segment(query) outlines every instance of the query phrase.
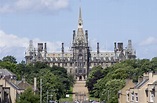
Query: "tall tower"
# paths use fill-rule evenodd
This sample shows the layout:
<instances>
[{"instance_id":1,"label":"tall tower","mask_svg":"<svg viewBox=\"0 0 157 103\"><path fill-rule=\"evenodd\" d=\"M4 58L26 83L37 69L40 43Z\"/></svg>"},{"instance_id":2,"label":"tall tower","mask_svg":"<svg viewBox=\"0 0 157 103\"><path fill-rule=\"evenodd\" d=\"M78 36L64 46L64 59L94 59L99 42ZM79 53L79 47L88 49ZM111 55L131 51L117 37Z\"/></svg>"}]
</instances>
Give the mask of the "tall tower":
<instances>
[{"instance_id":1,"label":"tall tower","mask_svg":"<svg viewBox=\"0 0 157 103\"><path fill-rule=\"evenodd\" d=\"M73 34L73 41L72 48L73 52L74 66L75 72L75 76L77 80L85 80L87 78L88 70L88 54L89 50L88 41L88 32L86 29L85 34L83 28L83 23L82 16L81 7L80 6L79 11L78 26L77 31L76 33L74 29Z\"/></svg>"},{"instance_id":2,"label":"tall tower","mask_svg":"<svg viewBox=\"0 0 157 103\"><path fill-rule=\"evenodd\" d=\"M25 56L26 62L27 64L32 63L35 58L35 54L34 56L35 52L33 44L33 41L31 39L29 42L29 46L26 52L25 51Z\"/></svg>"},{"instance_id":3,"label":"tall tower","mask_svg":"<svg viewBox=\"0 0 157 103\"><path fill-rule=\"evenodd\" d=\"M126 49L126 55L127 59L135 59L136 57L136 53L132 46L132 41L130 40L128 40L128 45Z\"/></svg>"}]
</instances>

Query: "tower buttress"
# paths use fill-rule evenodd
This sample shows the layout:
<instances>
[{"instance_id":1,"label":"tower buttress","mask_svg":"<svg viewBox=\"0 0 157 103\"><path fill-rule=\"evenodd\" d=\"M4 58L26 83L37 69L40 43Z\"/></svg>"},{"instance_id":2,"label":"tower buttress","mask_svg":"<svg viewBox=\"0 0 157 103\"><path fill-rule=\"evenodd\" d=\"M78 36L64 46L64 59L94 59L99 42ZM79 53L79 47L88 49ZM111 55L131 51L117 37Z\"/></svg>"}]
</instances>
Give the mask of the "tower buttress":
<instances>
[{"instance_id":1,"label":"tower buttress","mask_svg":"<svg viewBox=\"0 0 157 103\"><path fill-rule=\"evenodd\" d=\"M75 66L75 74L77 78L78 80L78 78L82 78L82 80L86 79L88 73L89 65L89 54L88 39L88 32L86 29L84 33L83 26L83 22L82 17L81 6L79 9L78 24L77 30L76 33L74 29L73 32L73 47L72 45L73 53L73 58Z\"/></svg>"},{"instance_id":2,"label":"tower buttress","mask_svg":"<svg viewBox=\"0 0 157 103\"><path fill-rule=\"evenodd\" d=\"M85 30L85 33L87 44L88 47L88 30Z\"/></svg>"},{"instance_id":3,"label":"tower buttress","mask_svg":"<svg viewBox=\"0 0 157 103\"><path fill-rule=\"evenodd\" d=\"M62 49L61 47L62 53L62 60L64 57L64 43L62 43Z\"/></svg>"},{"instance_id":4,"label":"tower buttress","mask_svg":"<svg viewBox=\"0 0 157 103\"><path fill-rule=\"evenodd\" d=\"M47 48L47 44L45 42L44 44L44 59L46 60Z\"/></svg>"},{"instance_id":5,"label":"tower buttress","mask_svg":"<svg viewBox=\"0 0 157 103\"><path fill-rule=\"evenodd\" d=\"M27 64L31 63L34 58L35 58L34 55L34 50L33 41L31 39L29 42L29 46L26 52L25 51L25 56L26 62Z\"/></svg>"},{"instance_id":6,"label":"tower buttress","mask_svg":"<svg viewBox=\"0 0 157 103\"><path fill-rule=\"evenodd\" d=\"M73 44L75 41L75 37L76 33L75 35L75 30L73 30Z\"/></svg>"},{"instance_id":7,"label":"tower buttress","mask_svg":"<svg viewBox=\"0 0 157 103\"><path fill-rule=\"evenodd\" d=\"M117 57L117 44L118 43L114 42L114 47L115 59L115 60L119 59Z\"/></svg>"},{"instance_id":8,"label":"tower buttress","mask_svg":"<svg viewBox=\"0 0 157 103\"><path fill-rule=\"evenodd\" d=\"M99 47L99 42L97 42L97 57L99 60L99 52L100 54Z\"/></svg>"}]
</instances>

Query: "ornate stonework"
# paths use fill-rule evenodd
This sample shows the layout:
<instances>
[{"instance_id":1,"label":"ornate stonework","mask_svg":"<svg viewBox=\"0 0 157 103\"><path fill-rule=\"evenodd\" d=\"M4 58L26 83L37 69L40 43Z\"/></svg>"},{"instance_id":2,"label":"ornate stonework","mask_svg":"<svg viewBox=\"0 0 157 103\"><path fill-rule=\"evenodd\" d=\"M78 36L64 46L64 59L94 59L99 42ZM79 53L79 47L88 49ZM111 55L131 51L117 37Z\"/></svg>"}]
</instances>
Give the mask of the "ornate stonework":
<instances>
[{"instance_id":1,"label":"ornate stonework","mask_svg":"<svg viewBox=\"0 0 157 103\"><path fill-rule=\"evenodd\" d=\"M132 47L132 45L131 40L128 40L128 45L124 50L123 45L123 43L114 43L114 49L113 51L109 51L101 52L99 49L99 43L97 43L97 51L95 52L90 50L89 44L88 41L88 32L86 29L84 33L83 27L83 23L81 11L81 7L79 10L79 14L78 25L77 31L74 30L73 32L73 36L72 47L71 46L72 51L66 52L64 52L64 43L62 43L61 53L51 53L47 52L47 47L46 43L38 43L38 47L36 50L33 46L33 41L30 41L29 45L29 49L26 51L25 56L26 62L27 64L32 63L39 61L48 63L50 66L57 65L55 66L60 66L66 68L68 72L69 73L73 74L77 80L86 80L88 73L94 66L100 65L105 68L117 62L122 61L128 59L134 59L136 58L136 54Z\"/></svg>"}]
</instances>

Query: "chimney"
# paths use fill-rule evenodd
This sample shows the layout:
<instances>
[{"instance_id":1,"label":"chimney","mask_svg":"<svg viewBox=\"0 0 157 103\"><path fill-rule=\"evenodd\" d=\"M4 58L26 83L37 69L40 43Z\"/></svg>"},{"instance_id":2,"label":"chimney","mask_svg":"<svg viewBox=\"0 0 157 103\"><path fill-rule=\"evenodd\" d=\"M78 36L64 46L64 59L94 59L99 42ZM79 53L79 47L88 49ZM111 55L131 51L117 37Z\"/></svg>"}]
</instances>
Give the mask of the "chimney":
<instances>
[{"instance_id":1,"label":"chimney","mask_svg":"<svg viewBox=\"0 0 157 103\"><path fill-rule=\"evenodd\" d=\"M62 49L61 47L62 51L62 54L64 54L64 43L62 43Z\"/></svg>"},{"instance_id":2,"label":"chimney","mask_svg":"<svg viewBox=\"0 0 157 103\"><path fill-rule=\"evenodd\" d=\"M23 76L22 80L24 84L25 82L25 78Z\"/></svg>"},{"instance_id":3,"label":"chimney","mask_svg":"<svg viewBox=\"0 0 157 103\"><path fill-rule=\"evenodd\" d=\"M123 43L118 43L118 49L119 51L123 51Z\"/></svg>"},{"instance_id":4,"label":"chimney","mask_svg":"<svg viewBox=\"0 0 157 103\"><path fill-rule=\"evenodd\" d=\"M45 42L44 49L46 53L47 51L47 44Z\"/></svg>"},{"instance_id":5,"label":"chimney","mask_svg":"<svg viewBox=\"0 0 157 103\"><path fill-rule=\"evenodd\" d=\"M64 57L64 43L62 43L62 49L61 47L62 55L62 60Z\"/></svg>"},{"instance_id":6,"label":"chimney","mask_svg":"<svg viewBox=\"0 0 157 103\"><path fill-rule=\"evenodd\" d=\"M149 72L149 80L151 80L153 76L153 72L151 72L153 71Z\"/></svg>"},{"instance_id":7,"label":"chimney","mask_svg":"<svg viewBox=\"0 0 157 103\"><path fill-rule=\"evenodd\" d=\"M116 42L114 42L114 48L115 52L117 48L116 46Z\"/></svg>"},{"instance_id":8,"label":"chimney","mask_svg":"<svg viewBox=\"0 0 157 103\"><path fill-rule=\"evenodd\" d=\"M99 50L99 42L97 42L97 53L98 55L100 51Z\"/></svg>"},{"instance_id":9,"label":"chimney","mask_svg":"<svg viewBox=\"0 0 157 103\"><path fill-rule=\"evenodd\" d=\"M149 79L149 73L147 72L143 74L143 80Z\"/></svg>"},{"instance_id":10,"label":"chimney","mask_svg":"<svg viewBox=\"0 0 157 103\"><path fill-rule=\"evenodd\" d=\"M34 79L34 91L38 90L35 88L37 87L36 80L36 76Z\"/></svg>"},{"instance_id":11,"label":"chimney","mask_svg":"<svg viewBox=\"0 0 157 103\"><path fill-rule=\"evenodd\" d=\"M45 61L46 59L47 47L46 43L44 43L44 57Z\"/></svg>"}]
</instances>

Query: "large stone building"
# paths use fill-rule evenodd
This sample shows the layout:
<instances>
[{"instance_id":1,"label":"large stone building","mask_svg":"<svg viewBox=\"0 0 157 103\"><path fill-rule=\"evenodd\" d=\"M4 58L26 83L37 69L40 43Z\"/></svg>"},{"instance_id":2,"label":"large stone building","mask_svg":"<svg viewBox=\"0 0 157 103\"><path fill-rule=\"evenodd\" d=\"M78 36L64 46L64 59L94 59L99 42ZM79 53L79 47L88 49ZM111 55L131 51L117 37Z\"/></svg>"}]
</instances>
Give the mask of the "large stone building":
<instances>
[{"instance_id":1,"label":"large stone building","mask_svg":"<svg viewBox=\"0 0 157 103\"><path fill-rule=\"evenodd\" d=\"M90 49L88 38L88 32L86 29L84 32L83 27L83 22L82 18L81 7L79 10L78 27L76 31L74 29L73 32L73 37L71 51L65 52L64 49L64 43L62 43L61 52L57 53L51 53L47 52L47 44L45 43L38 43L38 46L36 50L33 45L33 41L30 41L29 47L25 54L26 63L28 64L31 63L38 61L45 62L49 64L51 66L55 65L67 68L68 73L73 73L77 80L84 80L87 78L88 72L91 68L97 65L100 65L105 68L106 67L111 65L117 62L127 59L132 59L136 58L136 55L134 49L133 51L131 40L128 40L128 45L124 50L123 45L123 43L114 43L114 50L112 51L101 52L99 49L99 43L97 43L97 51L95 52Z\"/></svg>"}]
</instances>

